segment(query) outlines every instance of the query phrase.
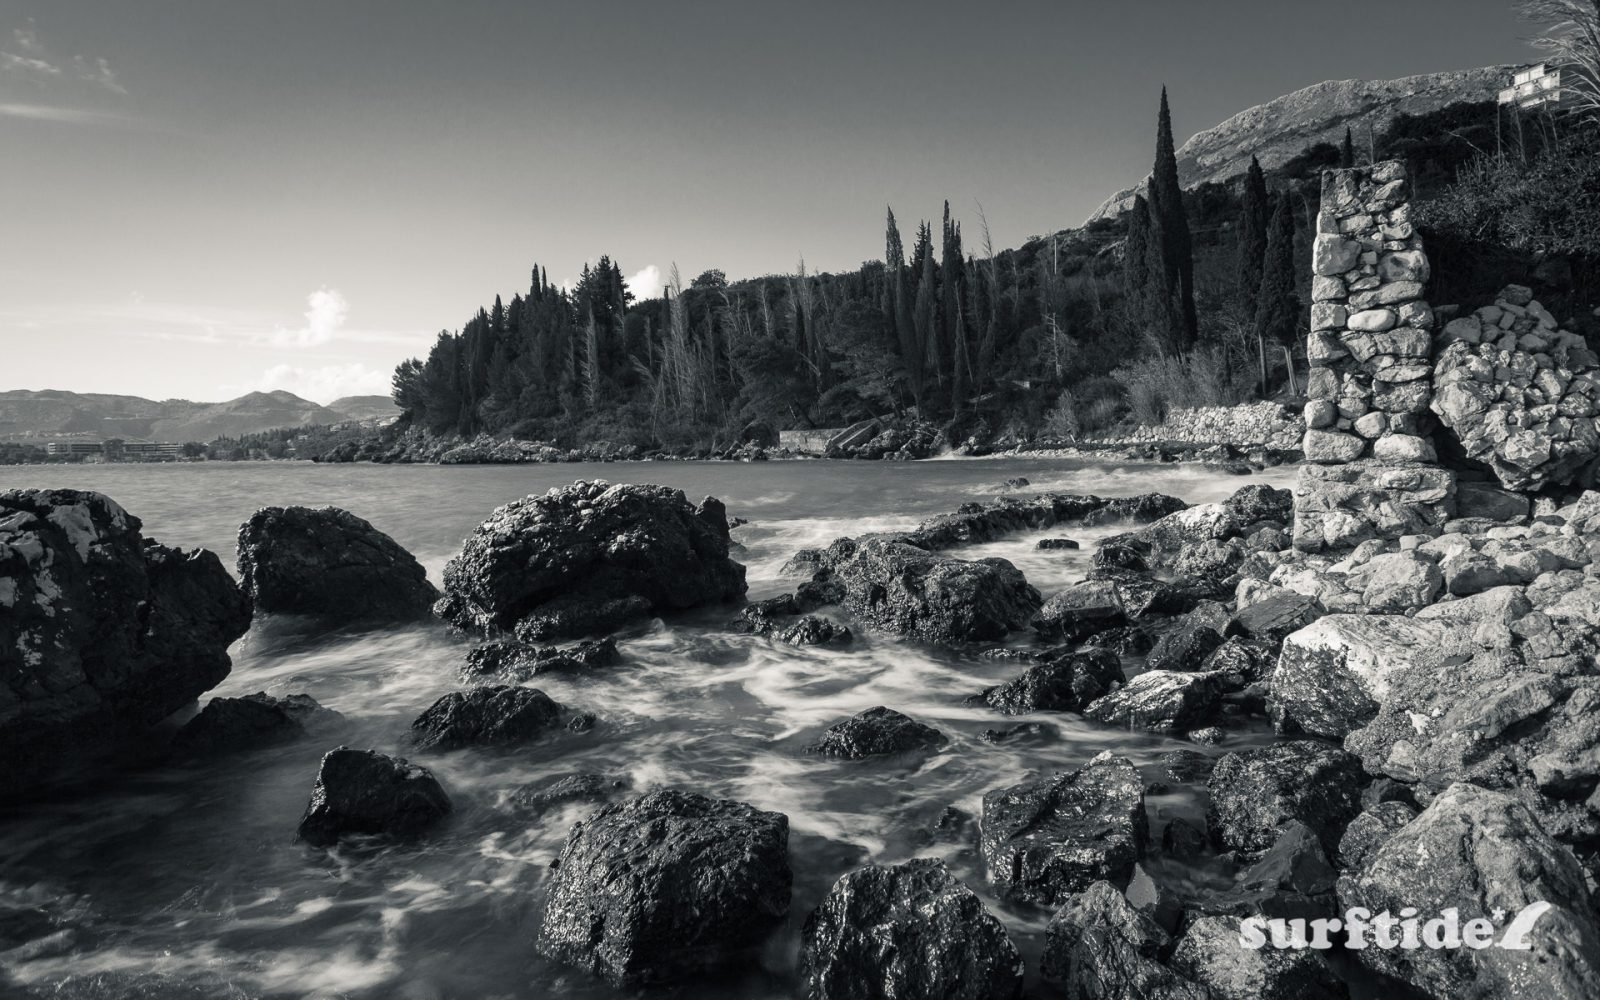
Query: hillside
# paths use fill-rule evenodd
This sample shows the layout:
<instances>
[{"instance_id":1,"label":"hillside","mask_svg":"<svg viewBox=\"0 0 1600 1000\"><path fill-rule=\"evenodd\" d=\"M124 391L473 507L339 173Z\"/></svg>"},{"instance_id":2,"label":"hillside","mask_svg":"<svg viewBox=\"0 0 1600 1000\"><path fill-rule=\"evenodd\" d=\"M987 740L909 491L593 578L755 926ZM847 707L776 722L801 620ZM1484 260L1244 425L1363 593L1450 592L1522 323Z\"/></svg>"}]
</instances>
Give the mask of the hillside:
<instances>
[{"instance_id":1,"label":"hillside","mask_svg":"<svg viewBox=\"0 0 1600 1000\"><path fill-rule=\"evenodd\" d=\"M1314 144L1342 142L1346 128L1350 129L1358 146L1364 146L1370 134L1380 134L1401 114L1420 115L1457 103L1492 100L1519 66L1503 65L1470 70L1416 75L1388 81L1343 80L1319 83L1245 110L1192 137L1177 150L1179 177L1185 189L1209 181L1221 181L1243 174L1254 154L1268 171L1280 167ZM1085 222L1116 216L1131 206L1134 195L1144 192L1145 179L1135 186L1112 194Z\"/></svg>"},{"instance_id":2,"label":"hillside","mask_svg":"<svg viewBox=\"0 0 1600 1000\"><path fill-rule=\"evenodd\" d=\"M98 440L119 437L131 440L176 442L204 441L286 427L375 419L375 397L351 397L341 401L356 412L316 404L286 391L253 392L229 401L212 403L177 400L154 401L136 396L77 393L59 390L0 390L0 441L39 441L76 437Z\"/></svg>"},{"instance_id":3,"label":"hillside","mask_svg":"<svg viewBox=\"0 0 1600 1000\"><path fill-rule=\"evenodd\" d=\"M351 419L366 421L383 421L398 417L401 411L389 395L366 395L342 397L328 404L328 409L335 410Z\"/></svg>"}]
</instances>

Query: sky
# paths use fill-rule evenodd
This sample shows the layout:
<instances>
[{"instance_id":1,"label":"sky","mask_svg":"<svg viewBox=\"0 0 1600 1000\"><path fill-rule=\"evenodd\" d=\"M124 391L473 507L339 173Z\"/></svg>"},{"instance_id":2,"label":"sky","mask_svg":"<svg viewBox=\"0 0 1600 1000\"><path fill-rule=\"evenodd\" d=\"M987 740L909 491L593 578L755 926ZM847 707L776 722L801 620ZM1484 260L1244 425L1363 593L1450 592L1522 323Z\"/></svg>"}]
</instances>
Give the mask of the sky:
<instances>
[{"instance_id":1,"label":"sky","mask_svg":"<svg viewBox=\"0 0 1600 1000\"><path fill-rule=\"evenodd\" d=\"M56 389L209 400L280 387L323 403L347 394L384 393L396 362L425 352L439 329L457 330L478 306L525 289L535 261L560 283L609 253L641 297L657 294L675 265L686 280L710 267L736 278L795 270L844 270L881 255L884 208L892 205L907 236L948 199L970 235L985 217L998 249L1081 222L1105 197L1149 171L1160 86L1169 87L1178 141L1241 110L1322 79L1388 78L1529 59L1529 34L1508 0L1346 0L1337 6L1273 0L882 2L448 0L0 0L0 389Z\"/></svg>"}]
</instances>

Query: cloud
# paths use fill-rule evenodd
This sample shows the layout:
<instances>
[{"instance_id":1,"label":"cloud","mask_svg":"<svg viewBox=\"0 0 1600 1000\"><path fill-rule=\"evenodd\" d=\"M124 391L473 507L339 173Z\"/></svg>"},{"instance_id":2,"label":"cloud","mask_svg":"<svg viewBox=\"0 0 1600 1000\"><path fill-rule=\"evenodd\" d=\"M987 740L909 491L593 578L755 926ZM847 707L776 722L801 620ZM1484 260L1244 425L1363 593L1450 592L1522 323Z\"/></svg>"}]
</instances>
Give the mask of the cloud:
<instances>
[{"instance_id":1,"label":"cloud","mask_svg":"<svg viewBox=\"0 0 1600 1000\"><path fill-rule=\"evenodd\" d=\"M338 290L325 287L311 293L307 298L308 309L304 314L305 326L295 329L275 328L268 338L274 346L287 347L310 347L325 344L332 340L345 325L349 309L347 301Z\"/></svg>"},{"instance_id":2,"label":"cloud","mask_svg":"<svg viewBox=\"0 0 1600 1000\"><path fill-rule=\"evenodd\" d=\"M75 57L73 63L76 72L80 79L96 84L119 95L125 96L129 93L119 82L114 71L104 57L97 57L91 60L83 57Z\"/></svg>"},{"instance_id":3,"label":"cloud","mask_svg":"<svg viewBox=\"0 0 1600 1000\"><path fill-rule=\"evenodd\" d=\"M250 391L264 391L285 390L307 399L324 404L345 396L358 395L385 395L389 394L392 372L373 369L361 363L315 367L301 367L282 363L268 369L253 383L242 385L221 385L218 390L228 399Z\"/></svg>"},{"instance_id":4,"label":"cloud","mask_svg":"<svg viewBox=\"0 0 1600 1000\"><path fill-rule=\"evenodd\" d=\"M627 279L627 287L634 295L637 300L645 300L659 297L662 293L664 285L661 269L657 265L651 264L637 272Z\"/></svg>"},{"instance_id":5,"label":"cloud","mask_svg":"<svg viewBox=\"0 0 1600 1000\"><path fill-rule=\"evenodd\" d=\"M75 55L65 62L50 54L30 20L27 26L14 29L12 33L13 44L10 50L0 50L0 71L27 80L40 87L68 77L91 84L95 87L124 97L129 93L120 81L106 57Z\"/></svg>"},{"instance_id":6,"label":"cloud","mask_svg":"<svg viewBox=\"0 0 1600 1000\"><path fill-rule=\"evenodd\" d=\"M0 103L0 117L8 117L65 124L88 125L133 125L135 120L122 115L72 107L23 103Z\"/></svg>"},{"instance_id":7,"label":"cloud","mask_svg":"<svg viewBox=\"0 0 1600 1000\"><path fill-rule=\"evenodd\" d=\"M22 55L7 51L0 51L0 70L29 76L58 77L62 74L61 68L41 58Z\"/></svg>"}]
</instances>

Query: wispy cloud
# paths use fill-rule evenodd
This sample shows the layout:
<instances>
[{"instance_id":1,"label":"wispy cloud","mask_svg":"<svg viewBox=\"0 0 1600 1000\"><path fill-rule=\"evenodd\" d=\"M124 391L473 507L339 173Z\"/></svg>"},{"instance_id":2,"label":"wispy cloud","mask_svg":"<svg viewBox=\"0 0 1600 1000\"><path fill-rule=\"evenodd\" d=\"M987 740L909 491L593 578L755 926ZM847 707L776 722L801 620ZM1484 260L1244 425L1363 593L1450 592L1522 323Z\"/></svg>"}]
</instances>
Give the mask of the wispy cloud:
<instances>
[{"instance_id":1,"label":"wispy cloud","mask_svg":"<svg viewBox=\"0 0 1600 1000\"><path fill-rule=\"evenodd\" d=\"M134 121L126 116L94 108L110 94L123 97L129 94L108 59L102 56L74 55L65 59L51 53L30 20L28 25L13 29L10 43L0 50L0 79L16 82L39 95L49 95L50 101L13 100L0 103L0 117L77 125L126 125Z\"/></svg>"},{"instance_id":2,"label":"wispy cloud","mask_svg":"<svg viewBox=\"0 0 1600 1000\"><path fill-rule=\"evenodd\" d=\"M134 125L136 120L128 116L107 112L64 106L24 103L0 103L0 116L38 121L80 125Z\"/></svg>"}]
</instances>

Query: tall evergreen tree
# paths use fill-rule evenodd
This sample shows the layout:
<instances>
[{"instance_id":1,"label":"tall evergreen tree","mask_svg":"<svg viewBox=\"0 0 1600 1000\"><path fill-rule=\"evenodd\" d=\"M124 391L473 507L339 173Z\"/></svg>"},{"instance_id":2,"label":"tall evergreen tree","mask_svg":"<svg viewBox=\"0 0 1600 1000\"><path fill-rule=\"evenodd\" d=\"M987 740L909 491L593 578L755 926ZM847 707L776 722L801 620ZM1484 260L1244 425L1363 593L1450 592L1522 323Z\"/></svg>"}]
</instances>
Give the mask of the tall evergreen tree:
<instances>
[{"instance_id":1,"label":"tall evergreen tree","mask_svg":"<svg viewBox=\"0 0 1600 1000\"><path fill-rule=\"evenodd\" d=\"M1345 168L1353 168L1356 164L1351 127L1347 126L1341 148L1340 167Z\"/></svg>"},{"instance_id":2,"label":"tall evergreen tree","mask_svg":"<svg viewBox=\"0 0 1600 1000\"><path fill-rule=\"evenodd\" d=\"M1240 316L1247 322L1253 322L1261 283L1263 264L1267 246L1271 204L1263 172L1256 157L1252 157L1243 185L1239 228L1238 260L1236 264L1237 298Z\"/></svg>"},{"instance_id":3,"label":"tall evergreen tree","mask_svg":"<svg viewBox=\"0 0 1600 1000\"><path fill-rule=\"evenodd\" d=\"M1170 112L1166 90L1163 86L1159 111L1156 156L1150 184L1150 209L1160 241L1165 273L1159 276L1164 284L1163 294L1174 301L1180 326L1170 332L1168 343L1176 352L1181 353L1197 338L1198 324L1194 295L1192 235L1189 228L1182 190L1178 175Z\"/></svg>"},{"instance_id":4,"label":"tall evergreen tree","mask_svg":"<svg viewBox=\"0 0 1600 1000\"><path fill-rule=\"evenodd\" d=\"M1151 213L1147 200L1141 195L1135 195L1133 205L1127 214L1127 234L1124 246L1122 279L1124 299L1133 314L1142 323L1145 316L1144 302L1149 291L1151 279L1150 272Z\"/></svg>"},{"instance_id":5,"label":"tall evergreen tree","mask_svg":"<svg viewBox=\"0 0 1600 1000\"><path fill-rule=\"evenodd\" d=\"M1299 302L1295 292L1294 242L1295 228L1290 196L1284 193L1279 196L1269 224L1268 237L1254 323L1261 373L1263 395L1268 394L1268 353L1270 348L1292 344L1297 337L1299 317Z\"/></svg>"}]
</instances>

